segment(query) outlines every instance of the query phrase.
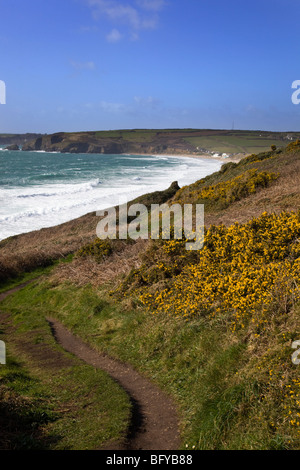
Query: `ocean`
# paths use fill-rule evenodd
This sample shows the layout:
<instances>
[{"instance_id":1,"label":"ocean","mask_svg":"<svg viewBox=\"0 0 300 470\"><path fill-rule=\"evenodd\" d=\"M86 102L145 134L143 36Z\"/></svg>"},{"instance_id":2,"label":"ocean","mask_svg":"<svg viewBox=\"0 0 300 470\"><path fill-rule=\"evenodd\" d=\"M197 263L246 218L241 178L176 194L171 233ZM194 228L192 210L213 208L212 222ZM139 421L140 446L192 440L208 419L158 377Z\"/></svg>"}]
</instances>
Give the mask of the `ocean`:
<instances>
[{"instance_id":1,"label":"ocean","mask_svg":"<svg viewBox=\"0 0 300 470\"><path fill-rule=\"evenodd\" d=\"M170 156L112 155L84 154L68 154L39 152L11 151L0 149L0 241L10 236L60 224L78 217L90 212L107 208L119 204L119 197L126 197L128 201L148 192L167 189L173 181L178 181L179 186L190 184L220 169L221 161L197 158Z\"/></svg>"}]
</instances>

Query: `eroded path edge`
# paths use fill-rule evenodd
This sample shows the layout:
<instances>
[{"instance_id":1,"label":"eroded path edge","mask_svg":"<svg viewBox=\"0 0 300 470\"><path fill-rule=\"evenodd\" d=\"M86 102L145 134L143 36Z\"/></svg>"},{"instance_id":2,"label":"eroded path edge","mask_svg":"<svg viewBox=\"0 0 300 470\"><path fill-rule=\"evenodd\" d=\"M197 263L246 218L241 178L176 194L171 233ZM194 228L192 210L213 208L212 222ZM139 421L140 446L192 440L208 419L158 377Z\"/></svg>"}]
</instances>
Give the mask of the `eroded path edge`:
<instances>
[{"instance_id":1,"label":"eroded path edge","mask_svg":"<svg viewBox=\"0 0 300 470\"><path fill-rule=\"evenodd\" d=\"M88 364L107 372L128 394L132 404L132 419L126 439L122 442L114 443L111 447L103 449L128 450L178 450L180 446L179 422L175 405L172 399L156 385L136 371L132 366L128 365L95 350L73 334L55 318L47 318L56 341L68 352L75 355ZM0 301L4 300L7 296L21 289L32 282L32 280L0 294Z\"/></svg>"},{"instance_id":2,"label":"eroded path edge","mask_svg":"<svg viewBox=\"0 0 300 470\"><path fill-rule=\"evenodd\" d=\"M74 335L64 326L57 320L53 318L47 318L56 341L67 351L75 355L88 364L101 369L108 373L129 395L133 407L132 412L133 417L129 432L125 442L117 444L114 448L119 450L123 449L128 450L178 450L180 445L180 439L178 421L175 405L169 396L149 380L141 375L132 367L108 356L97 352L79 338Z\"/></svg>"}]
</instances>

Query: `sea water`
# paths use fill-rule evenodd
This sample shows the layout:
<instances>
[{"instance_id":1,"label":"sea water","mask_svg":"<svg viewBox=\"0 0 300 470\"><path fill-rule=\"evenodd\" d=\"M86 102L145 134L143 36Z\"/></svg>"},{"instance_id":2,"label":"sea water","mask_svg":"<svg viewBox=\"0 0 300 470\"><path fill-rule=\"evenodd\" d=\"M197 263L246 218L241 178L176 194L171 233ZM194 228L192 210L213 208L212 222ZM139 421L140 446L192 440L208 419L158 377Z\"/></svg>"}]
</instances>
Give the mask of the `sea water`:
<instances>
[{"instance_id":1,"label":"sea water","mask_svg":"<svg viewBox=\"0 0 300 470\"><path fill-rule=\"evenodd\" d=\"M159 190L167 189L173 181L178 181L179 186L190 184L220 169L221 161L197 158L170 156L112 155L94 154L75 154L38 152L10 151L0 149L0 241L10 236L60 224L90 212L107 208L118 204L121 196L129 201L143 194Z\"/></svg>"}]
</instances>

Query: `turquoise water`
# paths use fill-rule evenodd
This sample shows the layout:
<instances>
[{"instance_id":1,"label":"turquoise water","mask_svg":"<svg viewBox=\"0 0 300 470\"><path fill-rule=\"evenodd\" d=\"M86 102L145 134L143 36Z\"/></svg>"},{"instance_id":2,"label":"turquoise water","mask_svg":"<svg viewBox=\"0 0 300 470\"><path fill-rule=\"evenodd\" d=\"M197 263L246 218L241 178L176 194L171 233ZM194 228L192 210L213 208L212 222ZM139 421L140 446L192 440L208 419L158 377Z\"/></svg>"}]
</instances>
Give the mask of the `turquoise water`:
<instances>
[{"instance_id":1,"label":"turquoise water","mask_svg":"<svg viewBox=\"0 0 300 470\"><path fill-rule=\"evenodd\" d=\"M219 169L221 165L219 161L183 157L161 156L73 154L48 153L44 152L0 151L0 240L13 235L59 224L96 210L100 210L118 204L120 197L126 197L128 201L147 192L166 189L173 181L178 181L180 186L189 184Z\"/></svg>"}]
</instances>

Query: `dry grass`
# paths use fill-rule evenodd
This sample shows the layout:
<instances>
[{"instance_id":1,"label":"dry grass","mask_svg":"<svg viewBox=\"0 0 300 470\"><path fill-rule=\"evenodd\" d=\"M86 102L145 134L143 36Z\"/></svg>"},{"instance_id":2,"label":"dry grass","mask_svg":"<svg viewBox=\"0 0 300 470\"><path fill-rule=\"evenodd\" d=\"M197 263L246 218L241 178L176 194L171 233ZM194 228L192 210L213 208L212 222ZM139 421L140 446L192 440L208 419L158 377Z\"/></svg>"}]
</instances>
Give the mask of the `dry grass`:
<instances>
[{"instance_id":1,"label":"dry grass","mask_svg":"<svg viewBox=\"0 0 300 470\"><path fill-rule=\"evenodd\" d=\"M0 242L0 282L24 272L27 272L37 268L46 266L50 264L55 260L59 258L63 258L79 249L82 245L94 239L96 235L96 226L99 220L95 213L90 213L84 216L60 225L8 238Z\"/></svg>"},{"instance_id":2,"label":"dry grass","mask_svg":"<svg viewBox=\"0 0 300 470\"><path fill-rule=\"evenodd\" d=\"M95 239L96 235L96 227L99 220L94 212L60 225L8 238L0 243L0 283L21 273L31 271L37 268L46 266L57 260L77 251L81 247ZM278 213L285 211L297 210L300 206L300 152L283 154L275 158L271 158L258 164L254 163L252 167L260 168L266 171L273 171L281 173L279 179L270 186L244 199L233 203L225 210L205 213L205 225L220 224L230 225L236 222L244 223L266 211ZM121 253L116 253L100 265L91 260L74 260L70 267L64 266L60 267L58 271L62 277L71 278L80 284L88 282L99 284L112 279L116 274L127 273L129 269L139 265L138 254L144 249L144 244L139 242L136 247L131 246ZM172 197L172 186L163 192L159 192L139 198L138 202L148 204L165 202Z\"/></svg>"},{"instance_id":3,"label":"dry grass","mask_svg":"<svg viewBox=\"0 0 300 470\"><path fill-rule=\"evenodd\" d=\"M96 216L96 212L92 212L81 217L59 225L8 238L0 242L0 283L25 272L33 271L34 269L47 266L57 259L66 257L70 254L75 252L84 245L92 241L96 238L96 228L100 218ZM178 184L172 183L170 187L165 190L145 195L131 202L149 204L148 202L162 204L170 199L176 192L178 188ZM122 263L122 266L126 265L124 259Z\"/></svg>"},{"instance_id":4,"label":"dry grass","mask_svg":"<svg viewBox=\"0 0 300 470\"><path fill-rule=\"evenodd\" d=\"M262 190L239 201L233 203L226 209L217 213L206 213L205 218L205 224L208 226L212 224L224 224L228 226L236 222L245 223L254 217L257 217L264 212L274 213L278 214L283 211L295 211L299 209L300 205L300 157L298 153L297 157L279 169L280 175L279 179L271 184L271 186ZM274 171L272 159L265 167L269 170Z\"/></svg>"},{"instance_id":5,"label":"dry grass","mask_svg":"<svg viewBox=\"0 0 300 470\"><path fill-rule=\"evenodd\" d=\"M58 284L65 281L74 283L78 286L81 286L89 284L95 287L97 287L105 283L118 279L120 275L128 275L131 269L140 267L141 264L140 255L145 249L148 242L145 240L138 240L133 244L124 244L124 249L115 252L101 263L97 262L93 257L88 257L84 258L80 257L74 259L72 263L58 265L51 277L51 281Z\"/></svg>"}]
</instances>

